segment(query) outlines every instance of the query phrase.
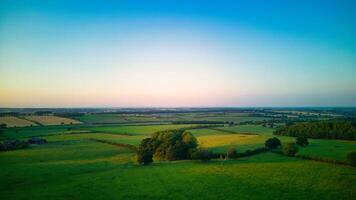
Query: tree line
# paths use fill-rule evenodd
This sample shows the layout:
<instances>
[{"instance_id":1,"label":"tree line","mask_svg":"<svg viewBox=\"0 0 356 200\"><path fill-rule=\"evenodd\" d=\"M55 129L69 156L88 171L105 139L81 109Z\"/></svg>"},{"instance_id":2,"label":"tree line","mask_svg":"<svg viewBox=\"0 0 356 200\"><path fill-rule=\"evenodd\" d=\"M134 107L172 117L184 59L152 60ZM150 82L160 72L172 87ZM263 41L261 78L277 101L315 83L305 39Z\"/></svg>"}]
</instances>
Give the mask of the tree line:
<instances>
[{"instance_id":1,"label":"tree line","mask_svg":"<svg viewBox=\"0 0 356 200\"><path fill-rule=\"evenodd\" d=\"M342 119L344 120L316 121L318 122L306 122L298 123L291 125L286 125L288 126L278 128L274 133L276 135L280 135L296 137L304 136L305 137L319 139L333 139L352 140L356 140L356 124L355 120Z\"/></svg>"}]
</instances>

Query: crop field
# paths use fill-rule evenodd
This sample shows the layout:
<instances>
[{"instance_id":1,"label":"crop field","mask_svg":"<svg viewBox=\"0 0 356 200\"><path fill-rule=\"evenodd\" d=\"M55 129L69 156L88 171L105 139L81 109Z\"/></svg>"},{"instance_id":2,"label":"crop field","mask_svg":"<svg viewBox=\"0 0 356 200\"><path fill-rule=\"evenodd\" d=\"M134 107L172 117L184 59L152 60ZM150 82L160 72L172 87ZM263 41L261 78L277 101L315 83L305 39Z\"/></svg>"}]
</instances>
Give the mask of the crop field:
<instances>
[{"instance_id":1,"label":"crop field","mask_svg":"<svg viewBox=\"0 0 356 200\"><path fill-rule=\"evenodd\" d=\"M129 125L124 123L108 124L91 124L86 122L81 124L8 128L0 135L0 140L14 138L22 140L26 140L32 137L41 137L49 142L42 145L31 145L28 149L0 152L0 193L3 199L148 199L264 199L267 194L269 199L353 199L356 195L356 170L352 167L299 159L267 152L248 157L227 160L217 159L206 162L187 160L169 162L155 159L154 163L148 166L142 166L137 164L134 150L114 144L134 145L138 147L142 139L149 137L152 133L159 131L185 128L197 138L199 147L206 148L216 153L225 153L229 147L235 147L240 153L262 147L267 139L273 137L278 137L282 143L295 141L294 137L273 135L274 129L255 124L189 129L189 127L196 127L200 124L151 124L133 123ZM309 146L299 148L298 154L325 158L335 160L345 161L348 153L356 150L356 141L314 139L309 139ZM215 114L204 116L194 113L190 117L207 119ZM169 115L170 121L178 115ZM248 117L242 115L238 117ZM111 143L102 143L106 141Z\"/></svg>"},{"instance_id":2,"label":"crop field","mask_svg":"<svg viewBox=\"0 0 356 200\"><path fill-rule=\"evenodd\" d=\"M79 124L82 122L68 118L61 117L55 116L26 116L25 118L29 120L34 121L42 125L53 125L70 124Z\"/></svg>"},{"instance_id":3,"label":"crop field","mask_svg":"<svg viewBox=\"0 0 356 200\"><path fill-rule=\"evenodd\" d=\"M0 124L6 124L7 127L21 127L32 126L36 126L37 124L33 122L27 120L12 116L7 116L3 117L0 117Z\"/></svg>"}]
</instances>

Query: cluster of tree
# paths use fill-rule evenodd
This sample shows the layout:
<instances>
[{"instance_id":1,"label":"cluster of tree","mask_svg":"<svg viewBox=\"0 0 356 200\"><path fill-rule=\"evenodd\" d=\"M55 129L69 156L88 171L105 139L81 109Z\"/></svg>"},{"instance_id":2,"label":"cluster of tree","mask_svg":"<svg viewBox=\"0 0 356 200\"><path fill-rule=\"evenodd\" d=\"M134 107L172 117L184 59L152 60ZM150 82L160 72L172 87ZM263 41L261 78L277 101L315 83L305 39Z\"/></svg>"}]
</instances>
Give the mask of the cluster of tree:
<instances>
[{"instance_id":1,"label":"cluster of tree","mask_svg":"<svg viewBox=\"0 0 356 200\"><path fill-rule=\"evenodd\" d=\"M7 126L7 125L3 123L4 124L0 124L0 133L1 135L4 131L4 130Z\"/></svg>"},{"instance_id":2,"label":"cluster of tree","mask_svg":"<svg viewBox=\"0 0 356 200\"><path fill-rule=\"evenodd\" d=\"M278 138L274 137L266 140L265 145L266 148L274 152L276 152L275 150L281 147L282 147L282 151L281 153L279 149L277 152L289 156L296 156L294 155L298 152L298 148L295 142L290 142L282 145L280 140ZM308 141L306 137L304 139L304 137L300 139L297 138L297 142L300 141L300 145L307 145Z\"/></svg>"},{"instance_id":3,"label":"cluster of tree","mask_svg":"<svg viewBox=\"0 0 356 200\"><path fill-rule=\"evenodd\" d=\"M71 118L80 117L85 115L85 113L75 112L69 112L67 113L54 113L55 116L64 117Z\"/></svg>"},{"instance_id":4,"label":"cluster of tree","mask_svg":"<svg viewBox=\"0 0 356 200\"><path fill-rule=\"evenodd\" d=\"M151 138L147 138L141 141L137 153L137 159L140 164L147 164L151 162L153 156L158 159L165 160L170 160L170 161L174 160L191 159L198 154L197 144L197 140L190 132L186 132L183 128L178 130L173 130L157 132L153 134Z\"/></svg>"},{"instance_id":5,"label":"cluster of tree","mask_svg":"<svg viewBox=\"0 0 356 200\"><path fill-rule=\"evenodd\" d=\"M7 140L0 142L0 151L6 151L10 150L23 149L28 147L29 145L30 144L26 141L22 141L15 139L11 140Z\"/></svg>"},{"instance_id":6,"label":"cluster of tree","mask_svg":"<svg viewBox=\"0 0 356 200\"><path fill-rule=\"evenodd\" d=\"M349 153L348 153L347 157L347 161L351 166L356 167L356 152L351 152Z\"/></svg>"},{"instance_id":7,"label":"cluster of tree","mask_svg":"<svg viewBox=\"0 0 356 200\"><path fill-rule=\"evenodd\" d=\"M332 120L330 121L324 121L310 122L298 123L277 129L274 133L276 135L283 135L295 137L321 138L322 139L337 139L352 140L356 140L356 125L355 121L351 120Z\"/></svg>"},{"instance_id":8,"label":"cluster of tree","mask_svg":"<svg viewBox=\"0 0 356 200\"><path fill-rule=\"evenodd\" d=\"M172 124L221 124L228 123L230 122L214 121L209 121L205 120L197 121L181 120L183 121L173 121Z\"/></svg>"},{"instance_id":9,"label":"cluster of tree","mask_svg":"<svg viewBox=\"0 0 356 200\"><path fill-rule=\"evenodd\" d=\"M290 142L283 145L283 151L284 155L291 156L295 156L298 151L298 147L297 147L296 143L292 142Z\"/></svg>"},{"instance_id":10,"label":"cluster of tree","mask_svg":"<svg viewBox=\"0 0 356 200\"><path fill-rule=\"evenodd\" d=\"M1 112L0 114L1 118L3 116L17 116L21 114L18 112Z\"/></svg>"},{"instance_id":11,"label":"cluster of tree","mask_svg":"<svg viewBox=\"0 0 356 200\"><path fill-rule=\"evenodd\" d=\"M0 151L5 151L12 150L23 149L29 147L30 144L43 144L48 142L46 140L41 138L34 137L32 138L31 138L26 141L22 141L15 139L6 140L1 142L0 143Z\"/></svg>"},{"instance_id":12,"label":"cluster of tree","mask_svg":"<svg viewBox=\"0 0 356 200\"><path fill-rule=\"evenodd\" d=\"M33 113L36 115L44 116L51 115L54 113L52 111L37 111Z\"/></svg>"}]
</instances>

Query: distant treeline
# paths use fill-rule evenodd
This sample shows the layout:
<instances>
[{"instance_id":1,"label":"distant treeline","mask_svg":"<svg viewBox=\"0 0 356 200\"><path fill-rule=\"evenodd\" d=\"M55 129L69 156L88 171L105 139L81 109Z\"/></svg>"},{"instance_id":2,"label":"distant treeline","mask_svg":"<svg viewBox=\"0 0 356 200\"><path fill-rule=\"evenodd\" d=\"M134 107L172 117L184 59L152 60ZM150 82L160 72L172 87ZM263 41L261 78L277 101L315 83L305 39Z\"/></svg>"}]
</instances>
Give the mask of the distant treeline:
<instances>
[{"instance_id":1,"label":"distant treeline","mask_svg":"<svg viewBox=\"0 0 356 200\"><path fill-rule=\"evenodd\" d=\"M172 124L221 124L228 123L230 122L216 121L208 121L204 120L200 121L192 121L184 120L182 121L173 121Z\"/></svg>"},{"instance_id":2,"label":"distant treeline","mask_svg":"<svg viewBox=\"0 0 356 200\"><path fill-rule=\"evenodd\" d=\"M85 115L85 113L73 112L71 113L57 113L53 114L56 116L63 117L69 117L67 118L76 117L80 117Z\"/></svg>"},{"instance_id":3,"label":"distant treeline","mask_svg":"<svg viewBox=\"0 0 356 200\"><path fill-rule=\"evenodd\" d=\"M276 135L283 135L295 137L301 136L305 136L309 138L324 139L335 139L352 140L356 140L356 120L346 119L344 120L336 120L326 121L308 122L298 123L277 129L274 133Z\"/></svg>"}]
</instances>

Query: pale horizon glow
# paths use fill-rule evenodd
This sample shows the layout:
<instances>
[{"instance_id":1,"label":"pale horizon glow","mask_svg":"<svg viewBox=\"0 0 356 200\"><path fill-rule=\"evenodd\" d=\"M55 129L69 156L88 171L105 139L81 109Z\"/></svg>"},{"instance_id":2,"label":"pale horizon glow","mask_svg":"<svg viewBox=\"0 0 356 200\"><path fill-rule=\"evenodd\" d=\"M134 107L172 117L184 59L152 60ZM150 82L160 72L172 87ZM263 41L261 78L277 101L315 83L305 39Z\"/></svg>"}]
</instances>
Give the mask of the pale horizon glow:
<instances>
[{"instance_id":1,"label":"pale horizon glow","mask_svg":"<svg viewBox=\"0 0 356 200\"><path fill-rule=\"evenodd\" d=\"M285 5L274 7L273 16L264 11L267 5L261 3L258 8L247 3L213 6L208 3L202 7L186 2L178 5L159 2L147 5L123 2L109 2L110 6L106 6L96 1L72 3L59 1L47 2L39 1L35 3L25 1L21 3L0 2L0 11L0 107L174 107L239 106L356 106L356 27L354 5L332 3L325 5L324 10L309 11L316 6L303 2L301 8L295 7L296 12L284 13ZM260 11L258 16L233 10L249 10L253 12ZM335 9L333 16L328 14L331 9ZM299 24L290 28L290 23ZM310 18L309 22L304 22L305 18Z\"/></svg>"}]
</instances>

